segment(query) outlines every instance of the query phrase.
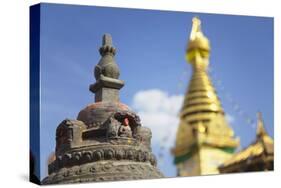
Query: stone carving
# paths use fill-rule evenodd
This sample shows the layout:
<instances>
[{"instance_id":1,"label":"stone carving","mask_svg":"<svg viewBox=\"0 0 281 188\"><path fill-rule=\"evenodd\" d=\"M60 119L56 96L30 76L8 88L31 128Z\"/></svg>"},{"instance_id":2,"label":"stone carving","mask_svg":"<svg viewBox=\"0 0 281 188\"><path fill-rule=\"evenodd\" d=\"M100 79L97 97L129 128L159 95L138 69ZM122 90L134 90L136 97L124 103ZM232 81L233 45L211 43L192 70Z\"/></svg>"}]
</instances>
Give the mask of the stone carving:
<instances>
[{"instance_id":1,"label":"stone carving","mask_svg":"<svg viewBox=\"0 0 281 188\"><path fill-rule=\"evenodd\" d=\"M104 151L102 150L96 150L98 151L94 151L93 158L95 161L102 160L103 160L104 156Z\"/></svg>"},{"instance_id":2,"label":"stone carving","mask_svg":"<svg viewBox=\"0 0 281 188\"><path fill-rule=\"evenodd\" d=\"M118 136L122 137L126 137L131 138L132 136L132 131L130 127L128 118L125 118L123 121L123 122L119 128L118 132Z\"/></svg>"},{"instance_id":3,"label":"stone carving","mask_svg":"<svg viewBox=\"0 0 281 188\"><path fill-rule=\"evenodd\" d=\"M49 164L48 169L49 176L43 180L42 184L70 183L96 181L104 181L123 180L140 179L159 178L164 176L158 170L155 156L152 154L150 144L152 135L150 129L142 127L139 116L119 101L119 91L125 83L119 79L119 69L114 60L114 56L116 51L112 44L112 40L110 35L103 36L103 45L100 49L100 53L102 57L95 69L95 73L96 83L90 86L90 90L95 93L95 103L89 105L78 113L77 120L71 120L67 119L61 122L57 128L56 133L56 146L55 159Z\"/></svg>"},{"instance_id":4,"label":"stone carving","mask_svg":"<svg viewBox=\"0 0 281 188\"><path fill-rule=\"evenodd\" d=\"M56 164L53 163L53 165L49 166L49 172L53 172L59 169L57 168L62 165L67 166L73 166L90 162L94 162L98 161L115 159L118 160L132 160L138 162L150 162L152 166L156 166L155 157L150 151L132 148L124 147L115 147L110 146L110 147L99 149L95 149L83 151L69 153L65 153L63 156L59 156L57 161L56 159Z\"/></svg>"},{"instance_id":5,"label":"stone carving","mask_svg":"<svg viewBox=\"0 0 281 188\"><path fill-rule=\"evenodd\" d=\"M116 53L116 49L112 46L112 39L110 35L109 34L105 34L103 37L103 45L99 50L100 53L102 57L100 61L95 67L94 73L96 80L108 78L111 78L118 79L120 74L119 69L113 57L114 57Z\"/></svg>"},{"instance_id":6,"label":"stone carving","mask_svg":"<svg viewBox=\"0 0 281 188\"><path fill-rule=\"evenodd\" d=\"M80 143L81 141L81 137L82 131L86 129L86 125L82 122L77 120L74 120L64 119L57 128L56 131L56 152L62 152L66 150L71 148L74 145L76 145Z\"/></svg>"},{"instance_id":7,"label":"stone carving","mask_svg":"<svg viewBox=\"0 0 281 188\"><path fill-rule=\"evenodd\" d=\"M137 127L140 126L140 122L139 117L135 114L131 112L127 111L119 111L115 113L105 122L105 123L107 127L107 137L111 138L113 137L117 137L132 138L136 136L137 131Z\"/></svg>"},{"instance_id":8,"label":"stone carving","mask_svg":"<svg viewBox=\"0 0 281 188\"><path fill-rule=\"evenodd\" d=\"M99 163L88 165L75 166L70 168L64 168L55 174L50 175L49 178L54 183L75 183L93 181L110 181L114 180L115 181L125 180L142 179L161 178L162 174L158 171L156 167L153 167L146 164L141 164L133 163L129 165L127 164L119 164L113 165L113 161L108 163L104 164ZM113 176L104 176L104 174L110 174L117 174ZM73 176L79 176L79 178L70 178ZM64 180L63 182L60 180Z\"/></svg>"},{"instance_id":9,"label":"stone carving","mask_svg":"<svg viewBox=\"0 0 281 188\"><path fill-rule=\"evenodd\" d=\"M107 127L107 137L109 138L118 137L118 132L121 125L121 123L117 120L113 117L115 116L111 117L108 119L109 120L105 122Z\"/></svg>"},{"instance_id":10,"label":"stone carving","mask_svg":"<svg viewBox=\"0 0 281 188\"><path fill-rule=\"evenodd\" d=\"M119 160L126 158L125 157L125 151L120 149L119 149L115 152L116 154L116 159Z\"/></svg>"}]
</instances>

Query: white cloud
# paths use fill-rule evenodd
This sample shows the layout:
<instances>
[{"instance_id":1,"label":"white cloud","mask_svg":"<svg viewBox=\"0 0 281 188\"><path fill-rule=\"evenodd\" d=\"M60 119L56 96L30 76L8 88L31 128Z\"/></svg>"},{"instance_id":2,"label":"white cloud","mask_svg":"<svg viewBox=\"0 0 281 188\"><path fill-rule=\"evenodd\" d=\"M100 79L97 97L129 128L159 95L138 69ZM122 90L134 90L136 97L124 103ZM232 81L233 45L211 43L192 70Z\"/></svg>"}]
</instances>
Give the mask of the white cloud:
<instances>
[{"instance_id":1,"label":"white cloud","mask_svg":"<svg viewBox=\"0 0 281 188\"><path fill-rule=\"evenodd\" d=\"M170 95L166 92L158 89L152 89L150 90L140 91L135 94L133 98L133 102L132 107L134 108L141 119L142 125L150 128L152 132L152 143L161 146L165 143L165 147L173 147L175 139L179 121L178 114L183 101L183 95Z\"/></svg>"},{"instance_id":2,"label":"white cloud","mask_svg":"<svg viewBox=\"0 0 281 188\"><path fill-rule=\"evenodd\" d=\"M235 120L235 117L229 114L225 114L227 115L225 116L227 121L228 121L229 124L233 124Z\"/></svg>"}]
</instances>

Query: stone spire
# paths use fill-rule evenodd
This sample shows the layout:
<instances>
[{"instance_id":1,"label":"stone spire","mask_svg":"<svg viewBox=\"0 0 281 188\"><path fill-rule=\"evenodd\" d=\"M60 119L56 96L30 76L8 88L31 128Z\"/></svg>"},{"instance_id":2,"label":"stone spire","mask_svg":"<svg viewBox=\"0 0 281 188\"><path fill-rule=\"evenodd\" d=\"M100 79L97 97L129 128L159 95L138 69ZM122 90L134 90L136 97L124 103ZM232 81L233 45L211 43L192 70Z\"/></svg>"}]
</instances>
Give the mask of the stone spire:
<instances>
[{"instance_id":1,"label":"stone spire","mask_svg":"<svg viewBox=\"0 0 281 188\"><path fill-rule=\"evenodd\" d=\"M114 57L116 53L116 50L112 44L112 38L110 34L104 34L102 42L102 45L99 50L101 56L102 56L99 62L95 67L94 71L94 75L96 80L96 83L90 85L90 88L89 88L91 92L95 93L95 102L105 101L112 102L118 102L119 100L119 91L124 85L124 81L118 79L120 74L118 65L116 63Z\"/></svg>"},{"instance_id":2,"label":"stone spire","mask_svg":"<svg viewBox=\"0 0 281 188\"><path fill-rule=\"evenodd\" d=\"M180 176L211 174L219 173L217 167L225 159L229 157L230 153L234 151L238 144L238 141L233 138L234 133L228 124L225 118L223 109L220 102L219 98L208 74L208 70L210 49L210 44L208 38L203 33L201 29L201 22L196 16L192 21L192 27L190 36L186 51L186 59L192 66L193 72L180 114L180 124L178 130L176 141L176 147L174 148L175 162L177 164L178 170ZM207 156L213 156L211 158Z\"/></svg>"}]
</instances>

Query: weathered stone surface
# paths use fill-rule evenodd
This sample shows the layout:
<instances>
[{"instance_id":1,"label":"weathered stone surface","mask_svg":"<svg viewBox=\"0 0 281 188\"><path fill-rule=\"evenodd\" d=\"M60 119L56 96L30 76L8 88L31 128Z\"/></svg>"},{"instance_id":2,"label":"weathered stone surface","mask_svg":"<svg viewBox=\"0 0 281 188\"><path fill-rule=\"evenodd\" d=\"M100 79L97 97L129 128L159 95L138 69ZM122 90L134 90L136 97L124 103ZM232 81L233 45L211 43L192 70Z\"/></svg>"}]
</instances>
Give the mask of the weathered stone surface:
<instances>
[{"instance_id":1,"label":"weathered stone surface","mask_svg":"<svg viewBox=\"0 0 281 188\"><path fill-rule=\"evenodd\" d=\"M108 181L127 180L157 178L164 177L157 168L157 162L155 157L152 153L150 144L152 135L150 129L142 126L139 116L132 111L129 107L119 102L119 89L124 85L123 81L119 80L119 69L113 58L116 52L115 48L112 45L112 41L110 35L105 35L103 39L103 46L100 48L101 60L95 69L95 77L98 81L90 86L90 90L96 94L95 103L89 105L78 113L77 120L71 120L67 119L61 122L56 131L56 148L55 159L49 164L48 169L49 176L43 180L42 184L73 183L95 181ZM111 56L112 58L106 57Z\"/></svg>"},{"instance_id":2,"label":"weathered stone surface","mask_svg":"<svg viewBox=\"0 0 281 188\"><path fill-rule=\"evenodd\" d=\"M119 110L128 111L130 111L130 108L126 105L119 102L97 102L92 104L91 104L86 107L79 112L77 119L85 123L87 127L88 128L92 128L96 127L97 128L104 124L104 122L108 120L108 117L112 115L115 112Z\"/></svg>"},{"instance_id":3,"label":"weathered stone surface","mask_svg":"<svg viewBox=\"0 0 281 188\"><path fill-rule=\"evenodd\" d=\"M121 162L116 162L112 160L111 161L103 162L103 161L85 164L68 168L61 168L57 173L53 173L49 175L48 180L45 180L45 183L55 184L64 183L75 183L95 181L112 181L144 179L160 178L163 177L157 168L149 163L143 163L127 161Z\"/></svg>"}]
</instances>

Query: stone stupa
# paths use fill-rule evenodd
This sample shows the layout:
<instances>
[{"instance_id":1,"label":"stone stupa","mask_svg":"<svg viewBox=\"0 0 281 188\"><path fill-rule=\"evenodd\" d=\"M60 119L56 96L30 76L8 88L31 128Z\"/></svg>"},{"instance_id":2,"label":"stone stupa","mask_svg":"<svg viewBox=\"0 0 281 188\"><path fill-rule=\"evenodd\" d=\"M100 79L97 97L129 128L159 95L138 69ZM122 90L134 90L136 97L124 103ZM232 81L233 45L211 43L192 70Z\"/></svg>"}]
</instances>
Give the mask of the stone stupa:
<instances>
[{"instance_id":1,"label":"stone stupa","mask_svg":"<svg viewBox=\"0 0 281 188\"><path fill-rule=\"evenodd\" d=\"M162 173L157 169L157 164L155 156L151 153L151 140L152 134L149 128L145 128L141 124L139 116L132 111L129 107L119 101L119 91L124 85L124 81L119 80L119 69L114 59L116 50L112 44L112 37L108 34L103 35L103 44L99 51L102 57L99 62L95 67L94 72L96 83L90 85L90 91L95 94L95 103L90 104L79 112L77 120L72 120L66 119L60 123L56 130L56 147L55 154L52 161L48 164L48 176L42 182L42 184L76 183L81 182L111 181L122 180L130 180L159 178L163 177Z\"/></svg>"}]
</instances>

